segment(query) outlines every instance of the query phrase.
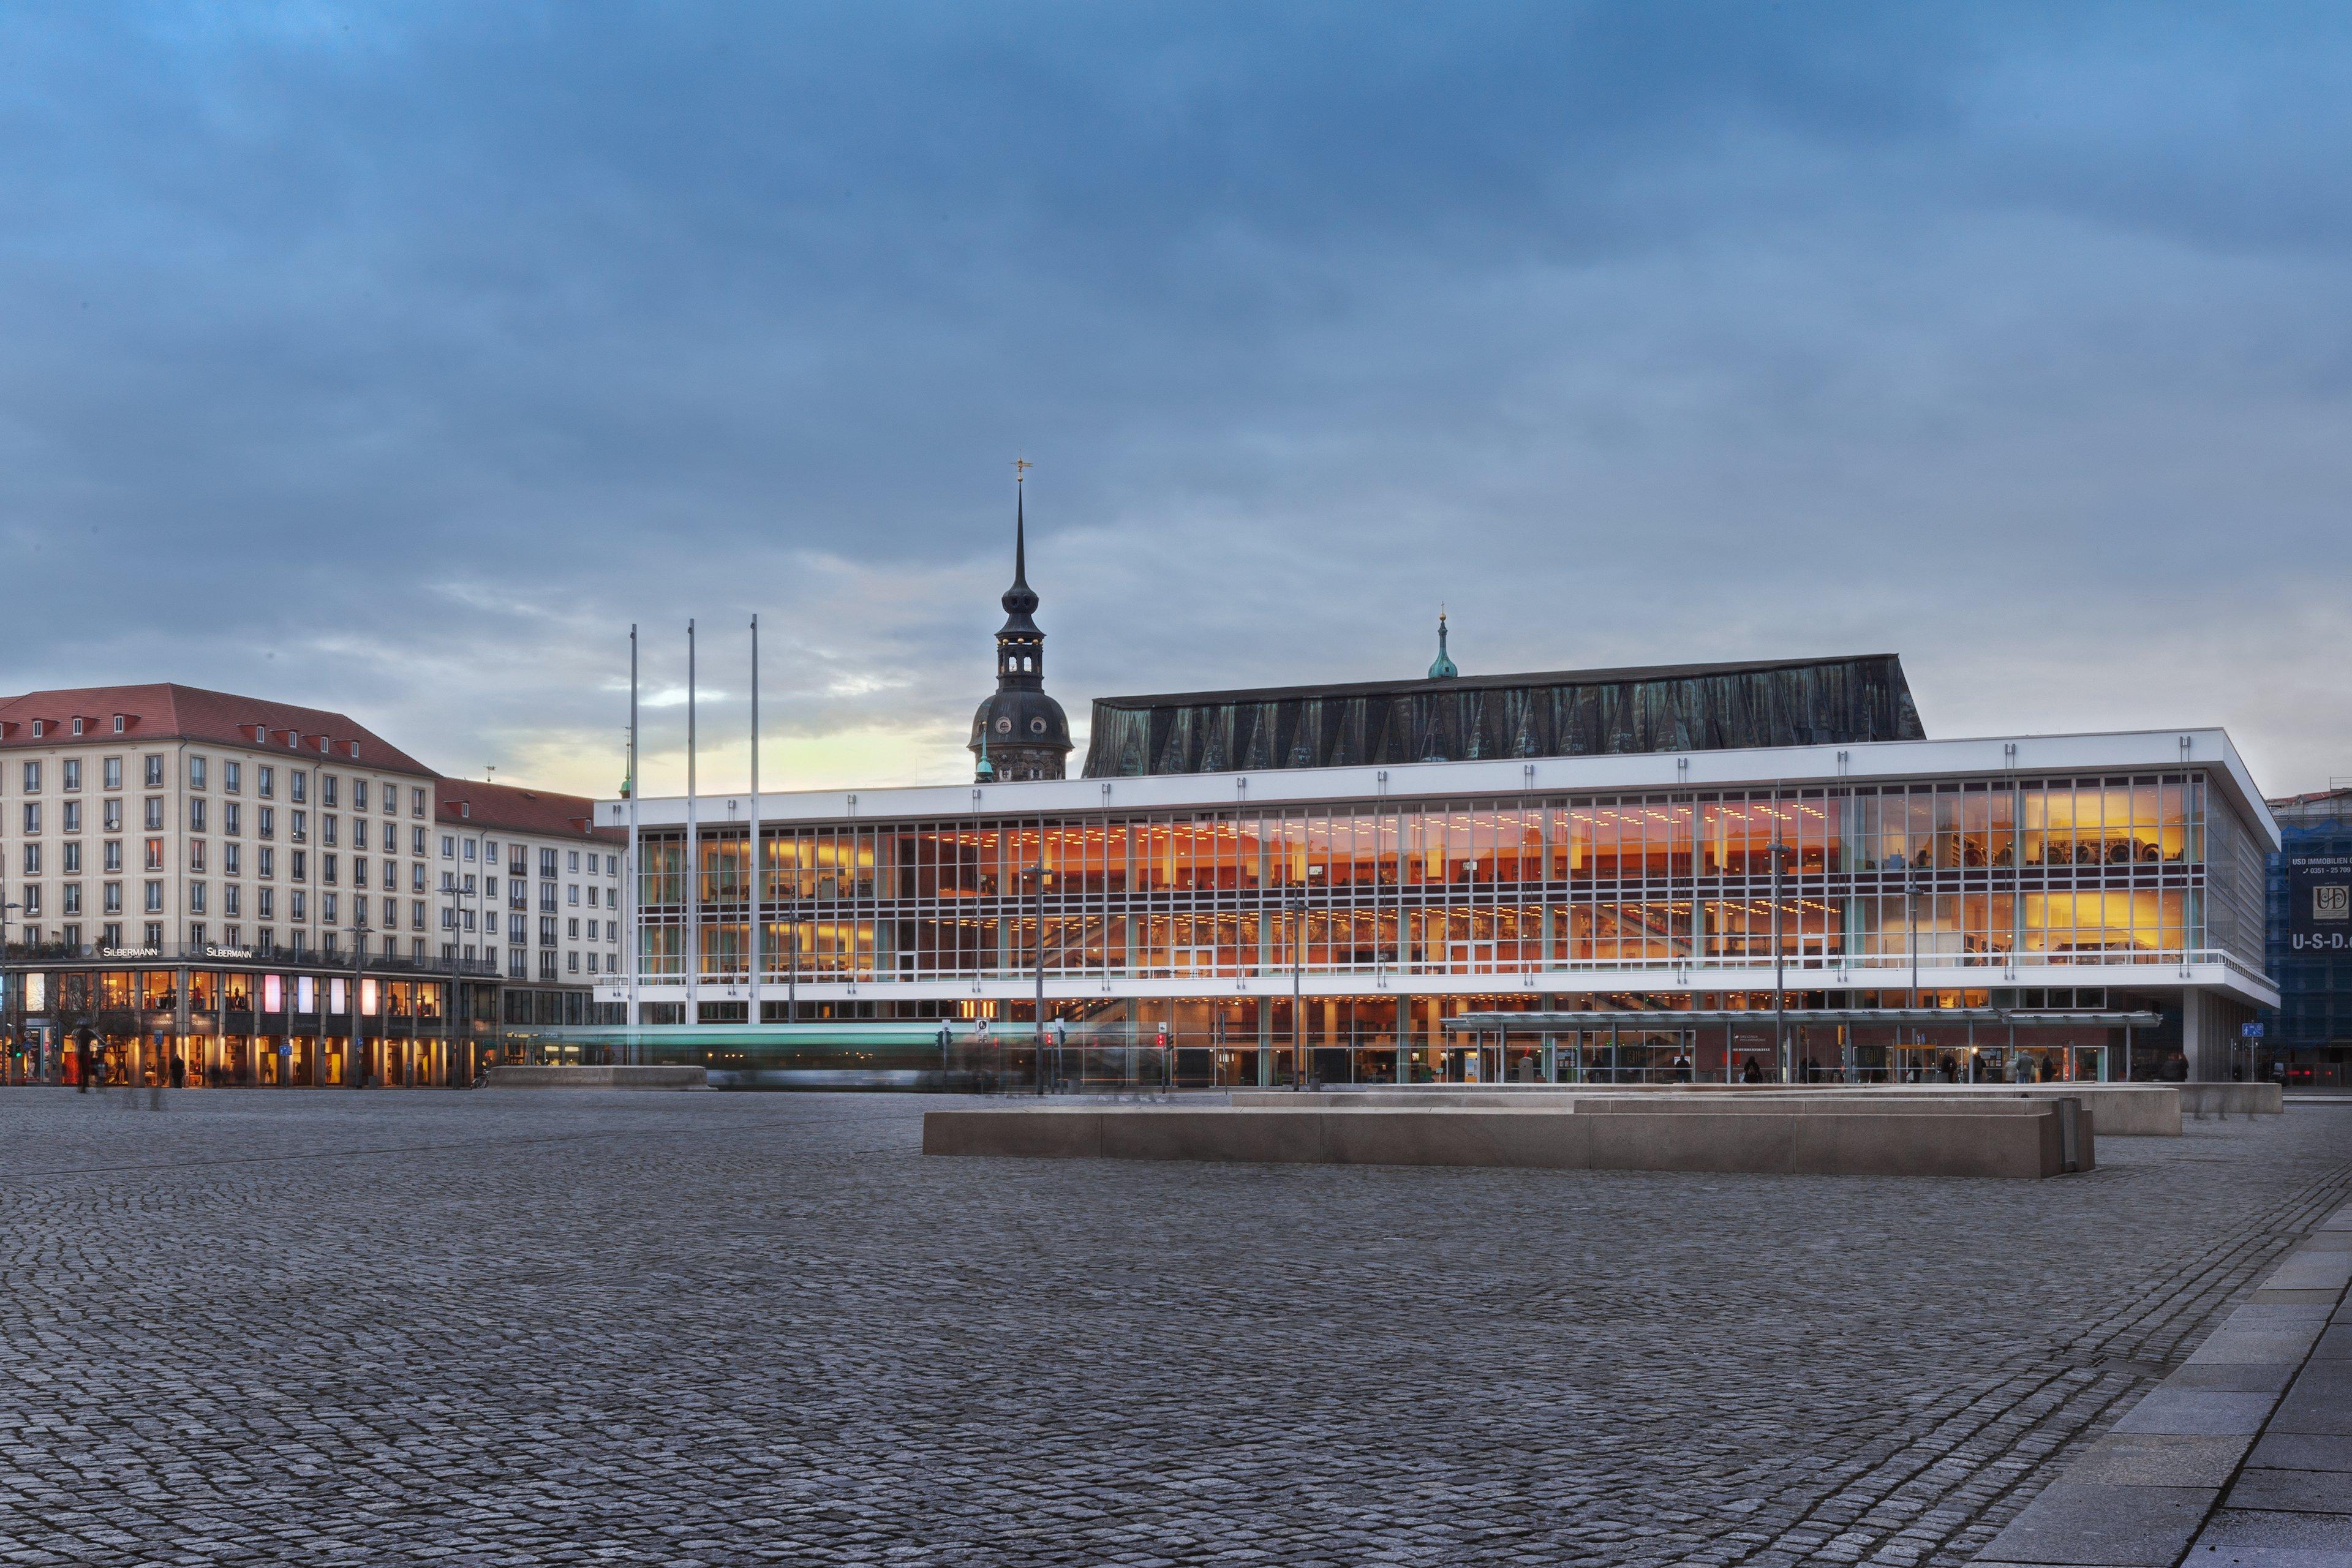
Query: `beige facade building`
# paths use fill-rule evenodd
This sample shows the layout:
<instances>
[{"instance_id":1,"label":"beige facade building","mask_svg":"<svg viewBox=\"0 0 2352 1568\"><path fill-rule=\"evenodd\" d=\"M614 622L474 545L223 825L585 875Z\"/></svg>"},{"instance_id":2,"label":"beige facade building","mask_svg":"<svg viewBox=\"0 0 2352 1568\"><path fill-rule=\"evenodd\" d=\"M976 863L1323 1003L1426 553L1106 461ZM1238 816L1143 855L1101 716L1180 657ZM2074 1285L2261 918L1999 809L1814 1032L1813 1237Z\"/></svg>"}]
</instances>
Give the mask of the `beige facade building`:
<instances>
[{"instance_id":1,"label":"beige facade building","mask_svg":"<svg viewBox=\"0 0 2352 1568\"><path fill-rule=\"evenodd\" d=\"M619 835L589 830L590 802L442 778L417 759L344 714L167 683L45 691L0 700L0 1005L12 1072L58 1069L67 1045L90 1040L110 1076L184 1072L190 1081L309 1084L463 1081L496 1048L502 1018L594 1021L590 988L616 964Z\"/></svg>"}]
</instances>

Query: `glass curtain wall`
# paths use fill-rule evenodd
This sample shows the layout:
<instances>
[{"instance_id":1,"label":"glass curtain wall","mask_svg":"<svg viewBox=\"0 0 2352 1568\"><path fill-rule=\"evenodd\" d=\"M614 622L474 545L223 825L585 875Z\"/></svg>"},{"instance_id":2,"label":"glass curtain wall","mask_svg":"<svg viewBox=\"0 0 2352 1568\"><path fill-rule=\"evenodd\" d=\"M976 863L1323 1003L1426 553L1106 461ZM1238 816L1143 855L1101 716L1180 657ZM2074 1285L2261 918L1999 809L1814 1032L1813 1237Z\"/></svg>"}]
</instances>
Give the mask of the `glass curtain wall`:
<instances>
[{"instance_id":1,"label":"glass curtain wall","mask_svg":"<svg viewBox=\"0 0 2352 1568\"><path fill-rule=\"evenodd\" d=\"M2205 946L2206 800L2194 774L2099 779L2030 779L1383 806L1376 803L1139 816L763 827L757 850L758 914L751 911L752 849L741 825L707 826L697 867L703 911L699 969L705 981L748 978L751 919L764 921L760 946L767 979L1003 977L1046 972L1158 978L1426 971L1507 976L1546 968L1769 964L1775 953L1798 969L1934 963L2160 962ZM641 973L654 982L684 979L687 854L681 837L651 833L643 850ZM1786 851L1777 910L1770 880L1775 839Z\"/></svg>"}]
</instances>

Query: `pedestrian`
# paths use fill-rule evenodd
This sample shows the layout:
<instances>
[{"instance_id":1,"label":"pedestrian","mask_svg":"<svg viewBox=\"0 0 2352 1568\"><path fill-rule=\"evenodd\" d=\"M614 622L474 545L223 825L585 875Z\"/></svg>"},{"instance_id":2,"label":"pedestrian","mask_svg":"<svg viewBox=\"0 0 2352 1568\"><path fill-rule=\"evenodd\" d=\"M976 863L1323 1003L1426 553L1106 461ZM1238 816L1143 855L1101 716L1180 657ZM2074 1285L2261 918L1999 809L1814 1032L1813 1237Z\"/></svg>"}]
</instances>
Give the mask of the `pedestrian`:
<instances>
[{"instance_id":1,"label":"pedestrian","mask_svg":"<svg viewBox=\"0 0 2352 1568\"><path fill-rule=\"evenodd\" d=\"M78 1093L89 1093L91 1070L91 1058L87 1037L76 1040L73 1057L73 1073Z\"/></svg>"},{"instance_id":2,"label":"pedestrian","mask_svg":"<svg viewBox=\"0 0 2352 1568\"><path fill-rule=\"evenodd\" d=\"M184 1058L175 1051L170 1058L169 1070L170 1074L170 1087L176 1089L184 1088L186 1083L186 1065Z\"/></svg>"}]
</instances>

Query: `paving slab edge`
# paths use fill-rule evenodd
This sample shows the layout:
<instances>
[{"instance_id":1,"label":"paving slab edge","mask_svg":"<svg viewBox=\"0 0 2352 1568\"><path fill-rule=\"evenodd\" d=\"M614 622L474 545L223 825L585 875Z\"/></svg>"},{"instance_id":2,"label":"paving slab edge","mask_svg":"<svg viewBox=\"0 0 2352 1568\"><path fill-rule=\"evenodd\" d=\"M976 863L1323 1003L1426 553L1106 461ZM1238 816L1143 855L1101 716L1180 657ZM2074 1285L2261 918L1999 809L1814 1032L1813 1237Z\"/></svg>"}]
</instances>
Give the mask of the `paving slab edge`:
<instances>
[{"instance_id":1,"label":"paving slab edge","mask_svg":"<svg viewBox=\"0 0 2352 1568\"><path fill-rule=\"evenodd\" d=\"M2225 1551L2206 1541L2256 1450L2317 1355L2329 1329L2352 1326L2352 1203L2347 1201L2306 1233L2176 1372L2149 1391L1972 1558L1972 1568L2176 1568L2192 1556L2217 1568L2288 1561L2352 1564L2352 1548L2311 1552L2263 1546ZM2180 1445L2175 1456L2231 1455L2220 1479L2186 1486L2164 1469L2165 1441ZM2208 1380L2222 1367L2242 1367L2249 1383L2273 1382L2274 1388L2231 1390ZM2131 1469L2134 1443L2145 1444L2149 1479L2116 1481L2114 1472ZM2297 1521L2341 1519L2352 1531L2352 1517L2315 1510L2284 1515Z\"/></svg>"}]
</instances>

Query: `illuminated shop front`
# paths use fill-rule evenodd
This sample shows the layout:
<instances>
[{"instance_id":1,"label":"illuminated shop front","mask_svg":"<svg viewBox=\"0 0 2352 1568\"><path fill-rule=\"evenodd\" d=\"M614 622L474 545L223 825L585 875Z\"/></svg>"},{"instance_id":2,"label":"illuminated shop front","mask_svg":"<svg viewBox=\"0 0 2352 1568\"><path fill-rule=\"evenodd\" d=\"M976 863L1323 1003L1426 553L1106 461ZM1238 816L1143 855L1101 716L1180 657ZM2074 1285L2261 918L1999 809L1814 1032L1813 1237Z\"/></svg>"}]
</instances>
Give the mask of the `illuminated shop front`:
<instances>
[{"instance_id":1,"label":"illuminated shop front","mask_svg":"<svg viewBox=\"0 0 2352 1568\"><path fill-rule=\"evenodd\" d=\"M2225 733L2208 730L1966 741L1919 740L1106 777L761 797L700 803L693 845L683 799L637 800L636 975L607 989L634 1005L637 1028L598 1037L620 1051L790 1055L793 1027L869 1022L920 1057L945 1019L959 1044L985 1018L1002 1072L1033 1073L1040 988L1055 1047L1144 1057L1181 1081L1281 1083L1299 1070L1328 1082L1507 1075L1660 1080L1738 1075L1768 1043L1772 1008L1904 1014L1898 1022L1808 1026L1798 1058L1808 1076L2143 1077L2182 1071L2227 1076L2219 1041L2276 996L2263 973L2263 862L2278 833ZM1484 1059L1446 1022L1461 1014L1515 1010L1614 1016ZM2117 1016L2163 1020L2135 1031L2128 1069ZM600 826L627 821L622 804L604 804Z\"/></svg>"},{"instance_id":2,"label":"illuminated shop front","mask_svg":"<svg viewBox=\"0 0 2352 1568\"><path fill-rule=\"evenodd\" d=\"M482 1022L463 1016L463 1006L484 1010L488 990L448 976L225 969L197 963L133 967L134 955L73 968L31 968L11 977L21 989L25 1042L10 1069L18 1078L75 1082L81 1073L80 1043L88 1042L93 1084L174 1083L192 1088L327 1088L356 1084L425 1087L468 1082L490 1047Z\"/></svg>"}]
</instances>

